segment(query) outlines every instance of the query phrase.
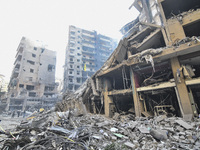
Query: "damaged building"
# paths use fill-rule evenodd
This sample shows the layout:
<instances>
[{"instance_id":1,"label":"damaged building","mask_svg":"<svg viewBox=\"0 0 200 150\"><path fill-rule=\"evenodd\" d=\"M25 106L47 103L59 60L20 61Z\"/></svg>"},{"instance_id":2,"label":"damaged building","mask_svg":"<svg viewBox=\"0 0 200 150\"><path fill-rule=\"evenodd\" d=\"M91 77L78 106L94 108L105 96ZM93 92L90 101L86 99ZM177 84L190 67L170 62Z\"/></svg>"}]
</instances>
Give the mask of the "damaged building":
<instances>
[{"instance_id":1,"label":"damaged building","mask_svg":"<svg viewBox=\"0 0 200 150\"><path fill-rule=\"evenodd\" d=\"M17 53L15 59L14 66L10 80L9 89L8 110L14 110L18 109L22 110L31 108L33 106L38 106L39 108L44 107L52 107L57 101L57 86L58 86L55 82L55 74L56 56L56 52L46 49L44 44L39 41L33 41L25 37L24 36L21 40L19 45L17 49Z\"/></svg>"},{"instance_id":2,"label":"damaged building","mask_svg":"<svg viewBox=\"0 0 200 150\"><path fill-rule=\"evenodd\" d=\"M141 13L136 19L127 24L120 30L124 34L123 39L119 42L118 46L102 67L87 81L87 85L79 98L75 98L81 100L86 106L88 111L94 113L102 113L107 116L112 117L114 113L131 112L138 116L153 116L163 114L180 116L189 121L194 116L198 116L200 103L199 100L200 94L199 90L200 84L200 31L199 27L200 23L200 0L176 0L176 4L171 0L135 0L131 6L136 8ZM65 96L63 103L69 103L70 98Z\"/></svg>"},{"instance_id":3,"label":"damaged building","mask_svg":"<svg viewBox=\"0 0 200 150\"><path fill-rule=\"evenodd\" d=\"M73 92L79 88L86 80L88 78L92 76L104 63L117 46L117 41L107 36L101 34L97 34L97 32L83 29L70 25L69 27L68 44L66 50L65 62L64 71L64 82L63 91Z\"/></svg>"}]
</instances>

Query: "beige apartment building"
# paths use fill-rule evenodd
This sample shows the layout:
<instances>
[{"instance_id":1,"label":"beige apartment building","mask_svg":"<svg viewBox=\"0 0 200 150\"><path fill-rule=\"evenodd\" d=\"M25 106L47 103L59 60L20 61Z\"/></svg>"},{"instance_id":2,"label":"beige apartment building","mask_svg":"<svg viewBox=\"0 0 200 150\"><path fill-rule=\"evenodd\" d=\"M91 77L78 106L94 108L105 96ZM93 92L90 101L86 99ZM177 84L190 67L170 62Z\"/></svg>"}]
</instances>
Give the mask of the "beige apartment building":
<instances>
[{"instance_id":1,"label":"beige apartment building","mask_svg":"<svg viewBox=\"0 0 200 150\"><path fill-rule=\"evenodd\" d=\"M11 110L18 109L22 110L26 108L27 109L34 106L41 107L46 107L50 104L54 105L53 104L57 99L57 85L55 82L55 76L56 56L56 52L46 49L46 45L39 41L33 41L25 37L24 36L21 40L19 45L17 49L17 53L15 57L14 67L12 73L10 80L9 87L9 92L8 109Z\"/></svg>"}]
</instances>

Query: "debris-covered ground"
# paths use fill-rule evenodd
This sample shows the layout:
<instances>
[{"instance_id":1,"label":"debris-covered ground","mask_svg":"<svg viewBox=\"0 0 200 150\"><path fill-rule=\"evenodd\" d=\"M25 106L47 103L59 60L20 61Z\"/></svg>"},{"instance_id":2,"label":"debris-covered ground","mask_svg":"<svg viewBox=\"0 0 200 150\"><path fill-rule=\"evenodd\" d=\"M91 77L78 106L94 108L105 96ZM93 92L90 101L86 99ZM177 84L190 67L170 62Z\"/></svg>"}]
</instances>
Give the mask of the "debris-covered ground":
<instances>
[{"instance_id":1,"label":"debris-covered ground","mask_svg":"<svg viewBox=\"0 0 200 150\"><path fill-rule=\"evenodd\" d=\"M94 115L90 114L75 116L73 111L60 112L50 111L45 112L38 112L33 114L24 120L15 128L11 130L7 130L4 132L1 128L1 149L6 150L27 150L44 149L65 150L90 149L88 150L97 149L115 150L128 149L200 149L199 131L200 119L196 119L192 122L185 122L182 118L172 117L168 118L164 115L153 118L136 118L131 114L125 115L115 114L112 120L101 115Z\"/></svg>"}]
</instances>

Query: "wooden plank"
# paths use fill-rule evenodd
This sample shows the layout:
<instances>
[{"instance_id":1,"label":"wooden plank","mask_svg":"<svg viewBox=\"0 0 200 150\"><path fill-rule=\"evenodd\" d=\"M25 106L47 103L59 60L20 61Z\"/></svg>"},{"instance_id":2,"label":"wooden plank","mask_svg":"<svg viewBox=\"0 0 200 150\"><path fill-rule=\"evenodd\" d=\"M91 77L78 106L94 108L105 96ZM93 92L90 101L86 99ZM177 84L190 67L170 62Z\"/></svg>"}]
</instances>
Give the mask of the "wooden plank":
<instances>
[{"instance_id":1,"label":"wooden plank","mask_svg":"<svg viewBox=\"0 0 200 150\"><path fill-rule=\"evenodd\" d=\"M157 86L153 85L148 86L144 87L137 88L137 92L145 91L154 90L162 89L167 88L175 87L176 86L174 82L164 82L166 83L161 83L158 85Z\"/></svg>"}]
</instances>

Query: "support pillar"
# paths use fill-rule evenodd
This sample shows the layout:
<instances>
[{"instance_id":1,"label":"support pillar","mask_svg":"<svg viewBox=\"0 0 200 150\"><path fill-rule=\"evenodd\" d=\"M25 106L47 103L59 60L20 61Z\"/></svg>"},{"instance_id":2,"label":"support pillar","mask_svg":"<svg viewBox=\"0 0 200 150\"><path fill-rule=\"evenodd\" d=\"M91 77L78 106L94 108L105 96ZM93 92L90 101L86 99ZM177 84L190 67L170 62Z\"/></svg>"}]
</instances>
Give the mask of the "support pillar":
<instances>
[{"instance_id":1,"label":"support pillar","mask_svg":"<svg viewBox=\"0 0 200 150\"><path fill-rule=\"evenodd\" d=\"M132 88L133 94L133 98L135 111L135 115L138 117L140 117L142 112L144 111L144 107L142 101L140 101L138 95L136 87L135 76L133 71L131 67L130 68L130 75Z\"/></svg>"},{"instance_id":2,"label":"support pillar","mask_svg":"<svg viewBox=\"0 0 200 150\"><path fill-rule=\"evenodd\" d=\"M103 85L104 89L103 93L104 99L104 107L105 111L103 112L105 112L105 116L110 117L114 116L113 115L113 100L112 96L110 96L108 95L108 91L112 89L110 80L106 78L104 78L103 81Z\"/></svg>"},{"instance_id":3,"label":"support pillar","mask_svg":"<svg viewBox=\"0 0 200 150\"><path fill-rule=\"evenodd\" d=\"M176 85L177 91L177 95L179 96L180 100L179 106L182 111L183 118L186 120L191 120L193 116L193 113L190 100L186 84L185 83L185 79L184 79L182 71L178 70L181 68L179 61L177 57L175 57L171 59L171 64L172 70ZM179 73L180 71L180 75Z\"/></svg>"}]
</instances>

